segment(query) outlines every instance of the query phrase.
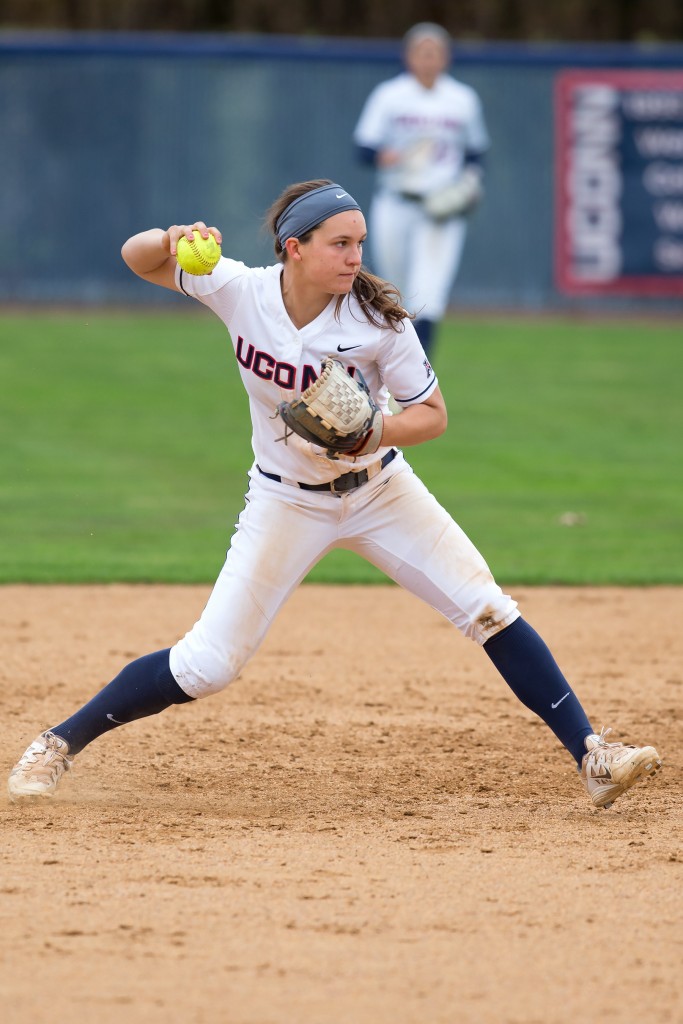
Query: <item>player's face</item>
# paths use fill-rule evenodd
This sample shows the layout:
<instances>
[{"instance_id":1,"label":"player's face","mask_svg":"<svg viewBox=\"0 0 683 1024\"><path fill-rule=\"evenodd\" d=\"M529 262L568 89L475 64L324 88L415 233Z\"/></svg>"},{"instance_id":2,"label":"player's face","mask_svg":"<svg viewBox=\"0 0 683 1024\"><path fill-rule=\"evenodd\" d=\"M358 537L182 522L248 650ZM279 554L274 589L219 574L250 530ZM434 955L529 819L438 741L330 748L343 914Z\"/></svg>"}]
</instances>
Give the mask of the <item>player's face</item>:
<instances>
[{"instance_id":1,"label":"player's face","mask_svg":"<svg viewBox=\"0 0 683 1024\"><path fill-rule=\"evenodd\" d=\"M348 211L332 216L318 227L302 248L303 262L307 283L316 287L329 294L346 294L351 291L355 279L361 267L363 243L366 237L366 226L363 214L359 211Z\"/></svg>"},{"instance_id":2,"label":"player's face","mask_svg":"<svg viewBox=\"0 0 683 1024\"><path fill-rule=\"evenodd\" d=\"M417 79L426 87L431 87L439 75L443 73L449 62L449 53L441 41L429 38L424 38L410 47L406 53L406 63L408 68Z\"/></svg>"}]
</instances>

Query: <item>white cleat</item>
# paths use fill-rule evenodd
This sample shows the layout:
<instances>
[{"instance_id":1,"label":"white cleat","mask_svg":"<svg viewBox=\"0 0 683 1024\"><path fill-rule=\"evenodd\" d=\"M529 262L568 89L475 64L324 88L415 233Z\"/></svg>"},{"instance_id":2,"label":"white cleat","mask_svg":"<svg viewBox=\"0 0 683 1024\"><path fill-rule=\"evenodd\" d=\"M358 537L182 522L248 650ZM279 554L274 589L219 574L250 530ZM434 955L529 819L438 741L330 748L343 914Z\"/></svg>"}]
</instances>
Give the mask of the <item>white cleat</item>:
<instances>
[{"instance_id":1,"label":"white cleat","mask_svg":"<svg viewBox=\"0 0 683 1024\"><path fill-rule=\"evenodd\" d=\"M28 748L12 770L8 780L8 792L11 800L29 797L51 797L55 794L59 781L64 773L72 767L73 759L68 756L69 746L67 742L50 731L46 731L37 737Z\"/></svg>"},{"instance_id":2,"label":"white cleat","mask_svg":"<svg viewBox=\"0 0 683 1024\"><path fill-rule=\"evenodd\" d=\"M605 738L611 730L603 727L600 734L589 735L585 740L587 752L582 759L581 774L592 802L596 807L606 809L612 806L615 800L640 780L656 774L662 767L662 759L652 746L639 747L618 742L608 743Z\"/></svg>"}]
</instances>

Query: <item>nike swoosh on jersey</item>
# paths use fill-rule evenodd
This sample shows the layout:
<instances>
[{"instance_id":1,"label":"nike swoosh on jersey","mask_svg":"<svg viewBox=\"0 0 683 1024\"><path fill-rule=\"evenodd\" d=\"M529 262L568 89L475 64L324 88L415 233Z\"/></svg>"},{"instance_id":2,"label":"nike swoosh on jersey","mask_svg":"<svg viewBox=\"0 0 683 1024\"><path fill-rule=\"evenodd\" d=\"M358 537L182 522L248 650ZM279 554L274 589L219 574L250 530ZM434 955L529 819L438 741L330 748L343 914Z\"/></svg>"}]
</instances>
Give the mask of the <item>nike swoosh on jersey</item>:
<instances>
[{"instance_id":1,"label":"nike swoosh on jersey","mask_svg":"<svg viewBox=\"0 0 683 1024\"><path fill-rule=\"evenodd\" d=\"M348 194L344 192L340 193L342 194L335 194L337 199L340 199L346 196Z\"/></svg>"},{"instance_id":2,"label":"nike swoosh on jersey","mask_svg":"<svg viewBox=\"0 0 683 1024\"><path fill-rule=\"evenodd\" d=\"M344 346L338 345L336 350L341 353L344 352L359 348L361 345Z\"/></svg>"}]
</instances>

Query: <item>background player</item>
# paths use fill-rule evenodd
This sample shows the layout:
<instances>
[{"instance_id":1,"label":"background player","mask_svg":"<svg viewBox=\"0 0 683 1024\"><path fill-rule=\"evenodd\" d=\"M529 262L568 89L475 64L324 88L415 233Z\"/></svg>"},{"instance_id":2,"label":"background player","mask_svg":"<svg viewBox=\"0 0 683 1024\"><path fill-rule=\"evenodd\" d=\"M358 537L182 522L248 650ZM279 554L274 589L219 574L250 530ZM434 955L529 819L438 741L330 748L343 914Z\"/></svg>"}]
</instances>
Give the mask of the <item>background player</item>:
<instances>
[{"instance_id":1,"label":"background player","mask_svg":"<svg viewBox=\"0 0 683 1024\"><path fill-rule=\"evenodd\" d=\"M249 398L254 452L247 499L222 570L199 620L175 645L135 660L78 712L38 736L14 767L8 783L11 798L52 795L74 756L99 735L169 707L213 694L228 686L255 652L282 604L319 559L336 546L353 550L443 614L464 634L481 646L519 699L543 718L578 763L594 805L607 806L644 775L654 773L661 764L655 749L612 744L595 734L579 702L540 636L521 617L515 601L501 591L481 554L413 472L399 448L434 439L446 429L446 410L436 379L394 288L361 267L366 222L356 201L341 186L324 180L291 185L268 213L278 263L257 270L224 257L209 276L192 277L180 271L175 258L179 237L221 233L201 222L144 231L125 242L122 257L143 280L196 297L222 319L231 336L240 373ZM350 373L361 371L384 417L383 430L373 435L372 453L330 458L324 449L284 430L276 409L310 385L327 353L338 354ZM388 413L389 390L404 409L397 417ZM525 752L519 763L534 772L534 760Z\"/></svg>"},{"instance_id":2,"label":"background player","mask_svg":"<svg viewBox=\"0 0 683 1024\"><path fill-rule=\"evenodd\" d=\"M410 29L404 39L405 72L375 87L367 99L353 135L361 160L376 167L376 188L369 215L373 265L380 275L396 284L408 308L416 314L415 327L427 357L431 358L436 328L444 314L460 264L467 228L465 213L437 220L425 210L424 198L456 181L466 168L468 176L482 177L482 156L490 144L480 102L474 90L445 73L451 58L451 39L443 27L432 23L421 23Z\"/></svg>"}]
</instances>

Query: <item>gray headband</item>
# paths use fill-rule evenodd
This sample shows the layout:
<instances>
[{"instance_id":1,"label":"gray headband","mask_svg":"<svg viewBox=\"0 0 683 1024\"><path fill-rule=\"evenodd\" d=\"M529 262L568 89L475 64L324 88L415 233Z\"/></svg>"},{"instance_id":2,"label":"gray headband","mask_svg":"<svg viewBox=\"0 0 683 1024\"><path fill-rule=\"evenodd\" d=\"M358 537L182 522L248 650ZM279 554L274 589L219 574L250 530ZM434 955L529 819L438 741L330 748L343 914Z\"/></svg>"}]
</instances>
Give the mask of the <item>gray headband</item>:
<instances>
[{"instance_id":1,"label":"gray headband","mask_svg":"<svg viewBox=\"0 0 683 1024\"><path fill-rule=\"evenodd\" d=\"M340 185L332 183L310 191L290 203L280 216L276 224L276 234L283 250L287 239L293 237L300 238L310 230L336 214L347 211L361 209L357 203Z\"/></svg>"}]
</instances>

